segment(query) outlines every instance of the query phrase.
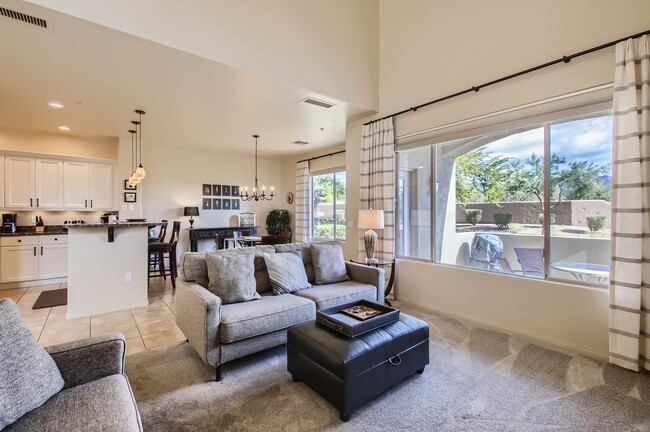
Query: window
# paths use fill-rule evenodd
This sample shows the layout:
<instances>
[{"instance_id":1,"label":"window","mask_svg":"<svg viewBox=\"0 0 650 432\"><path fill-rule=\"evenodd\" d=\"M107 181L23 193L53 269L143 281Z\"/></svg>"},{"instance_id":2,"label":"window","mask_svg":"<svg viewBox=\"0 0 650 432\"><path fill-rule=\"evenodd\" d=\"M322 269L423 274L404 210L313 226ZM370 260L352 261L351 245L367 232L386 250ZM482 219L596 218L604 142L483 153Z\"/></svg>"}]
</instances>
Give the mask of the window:
<instances>
[{"instance_id":1,"label":"window","mask_svg":"<svg viewBox=\"0 0 650 432\"><path fill-rule=\"evenodd\" d=\"M346 236L346 218L345 214L346 192L346 174L344 170L334 172L318 174L311 177L312 217L312 238L329 239L345 240Z\"/></svg>"},{"instance_id":2,"label":"window","mask_svg":"<svg viewBox=\"0 0 650 432\"><path fill-rule=\"evenodd\" d=\"M549 278L605 284L609 273L612 148L612 116L608 111L575 117L402 151L398 150L397 215L397 255L431 260L435 262L538 278ZM424 238L433 246L433 258L421 244ZM429 217L431 202L435 203L433 218ZM435 187L426 179L433 172ZM432 152L431 162L427 162L427 152ZM434 222L434 230L429 230L431 218Z\"/></svg>"}]
</instances>

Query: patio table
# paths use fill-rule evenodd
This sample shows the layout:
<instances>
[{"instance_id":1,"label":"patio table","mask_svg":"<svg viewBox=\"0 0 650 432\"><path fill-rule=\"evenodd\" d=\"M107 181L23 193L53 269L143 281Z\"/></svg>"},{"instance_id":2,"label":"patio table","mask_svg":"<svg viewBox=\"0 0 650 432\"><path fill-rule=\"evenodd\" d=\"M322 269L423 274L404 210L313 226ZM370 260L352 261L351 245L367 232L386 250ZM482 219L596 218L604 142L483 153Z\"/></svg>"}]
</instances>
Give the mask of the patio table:
<instances>
[{"instance_id":1,"label":"patio table","mask_svg":"<svg viewBox=\"0 0 650 432\"><path fill-rule=\"evenodd\" d=\"M556 262L551 264L552 268L570 273L576 280L584 281L584 275L598 277L598 283L604 283L609 277L610 269L610 265L575 262Z\"/></svg>"}]
</instances>

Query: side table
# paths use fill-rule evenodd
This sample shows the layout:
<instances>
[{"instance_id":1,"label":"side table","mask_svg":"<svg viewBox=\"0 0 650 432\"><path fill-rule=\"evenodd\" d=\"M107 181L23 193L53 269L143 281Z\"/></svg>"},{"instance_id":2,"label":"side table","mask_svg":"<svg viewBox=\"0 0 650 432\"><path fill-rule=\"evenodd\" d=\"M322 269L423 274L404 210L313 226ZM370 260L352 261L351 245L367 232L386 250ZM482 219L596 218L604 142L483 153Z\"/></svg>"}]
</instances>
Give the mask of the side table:
<instances>
[{"instance_id":1,"label":"side table","mask_svg":"<svg viewBox=\"0 0 650 432\"><path fill-rule=\"evenodd\" d=\"M351 259L350 262L369 266L378 267L391 266L391 272L388 284L385 289L384 296L385 297L384 301L388 306L392 306L391 302L386 298L391 292L393 287L395 274L395 258L391 262L383 263L378 263L380 262L370 264L370 263L359 262Z\"/></svg>"}]
</instances>

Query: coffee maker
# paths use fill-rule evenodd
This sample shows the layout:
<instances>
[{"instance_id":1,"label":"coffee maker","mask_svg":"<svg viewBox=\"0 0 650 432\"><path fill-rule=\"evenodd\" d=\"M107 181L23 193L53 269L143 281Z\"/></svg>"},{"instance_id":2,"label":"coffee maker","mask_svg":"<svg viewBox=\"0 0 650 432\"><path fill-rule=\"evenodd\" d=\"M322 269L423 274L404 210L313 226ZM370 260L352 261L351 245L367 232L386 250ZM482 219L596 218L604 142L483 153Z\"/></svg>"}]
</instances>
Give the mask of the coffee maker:
<instances>
[{"instance_id":1,"label":"coffee maker","mask_svg":"<svg viewBox=\"0 0 650 432\"><path fill-rule=\"evenodd\" d=\"M5 233L15 233L16 231L16 215L15 213L13 214L3 214L2 217L2 232Z\"/></svg>"}]
</instances>

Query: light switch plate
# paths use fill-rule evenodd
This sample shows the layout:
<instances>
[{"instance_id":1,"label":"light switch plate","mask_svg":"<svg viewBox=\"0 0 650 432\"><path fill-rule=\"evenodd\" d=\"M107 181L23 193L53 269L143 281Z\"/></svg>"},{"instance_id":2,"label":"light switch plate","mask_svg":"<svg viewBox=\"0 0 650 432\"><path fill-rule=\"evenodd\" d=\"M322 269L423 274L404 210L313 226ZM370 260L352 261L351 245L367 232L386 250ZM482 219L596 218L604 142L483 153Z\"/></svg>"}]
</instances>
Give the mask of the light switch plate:
<instances>
[{"instance_id":1,"label":"light switch plate","mask_svg":"<svg viewBox=\"0 0 650 432\"><path fill-rule=\"evenodd\" d=\"M354 226L354 221L352 220L348 220L347 223L347 227L353 228Z\"/></svg>"},{"instance_id":2,"label":"light switch plate","mask_svg":"<svg viewBox=\"0 0 650 432\"><path fill-rule=\"evenodd\" d=\"M122 204L121 206L121 210L123 211L127 211L127 204Z\"/></svg>"},{"instance_id":3,"label":"light switch plate","mask_svg":"<svg viewBox=\"0 0 650 432\"><path fill-rule=\"evenodd\" d=\"M128 206L128 210L131 211L135 210L134 209L134 205L133 204L129 204Z\"/></svg>"}]
</instances>

